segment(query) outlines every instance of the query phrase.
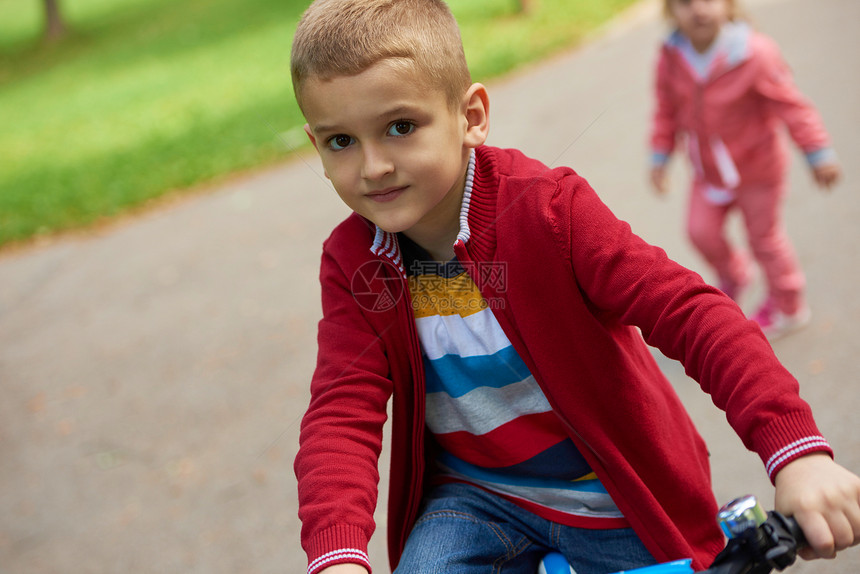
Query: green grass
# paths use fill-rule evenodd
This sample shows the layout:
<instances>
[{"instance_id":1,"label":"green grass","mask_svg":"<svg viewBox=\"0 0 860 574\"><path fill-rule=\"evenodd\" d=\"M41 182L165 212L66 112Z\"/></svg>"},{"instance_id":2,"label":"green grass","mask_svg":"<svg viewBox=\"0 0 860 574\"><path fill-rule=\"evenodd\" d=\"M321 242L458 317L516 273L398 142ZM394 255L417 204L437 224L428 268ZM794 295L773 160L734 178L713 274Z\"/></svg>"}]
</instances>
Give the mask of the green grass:
<instances>
[{"instance_id":1,"label":"green grass","mask_svg":"<svg viewBox=\"0 0 860 574\"><path fill-rule=\"evenodd\" d=\"M289 48L295 25L308 1L290 0L66 0L61 4L72 31L64 41L51 45L40 43L41 13L39 0L0 0L0 245L83 226L114 216L172 191L186 189L236 172L284 160L295 146L303 145L302 118L293 100L289 77ZM515 0L449 0L461 26L468 59L475 79L482 82L576 43L589 32L635 0L536 0L536 9L527 15L517 14Z\"/></svg>"}]
</instances>

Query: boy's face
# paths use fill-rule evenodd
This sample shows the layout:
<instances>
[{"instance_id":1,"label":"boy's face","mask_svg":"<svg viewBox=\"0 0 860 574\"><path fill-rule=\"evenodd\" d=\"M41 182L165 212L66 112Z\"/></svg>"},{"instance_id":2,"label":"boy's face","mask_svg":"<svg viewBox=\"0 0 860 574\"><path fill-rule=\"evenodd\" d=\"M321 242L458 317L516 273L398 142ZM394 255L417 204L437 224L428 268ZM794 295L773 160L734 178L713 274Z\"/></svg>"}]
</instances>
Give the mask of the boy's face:
<instances>
[{"instance_id":1,"label":"boy's face","mask_svg":"<svg viewBox=\"0 0 860 574\"><path fill-rule=\"evenodd\" d=\"M711 45L716 38L723 24L729 20L731 8L729 0L670 0L670 12L682 34L687 37L697 50L704 51Z\"/></svg>"},{"instance_id":2,"label":"boy's face","mask_svg":"<svg viewBox=\"0 0 860 574\"><path fill-rule=\"evenodd\" d=\"M418 242L438 240L453 229L456 236L469 149L481 144L470 136L465 111L452 109L442 90L429 88L411 69L395 66L391 61L383 61L354 76L341 76L328 80L309 78L302 89L307 131L322 160L326 175L343 201L353 210L389 232L404 232Z\"/></svg>"}]
</instances>

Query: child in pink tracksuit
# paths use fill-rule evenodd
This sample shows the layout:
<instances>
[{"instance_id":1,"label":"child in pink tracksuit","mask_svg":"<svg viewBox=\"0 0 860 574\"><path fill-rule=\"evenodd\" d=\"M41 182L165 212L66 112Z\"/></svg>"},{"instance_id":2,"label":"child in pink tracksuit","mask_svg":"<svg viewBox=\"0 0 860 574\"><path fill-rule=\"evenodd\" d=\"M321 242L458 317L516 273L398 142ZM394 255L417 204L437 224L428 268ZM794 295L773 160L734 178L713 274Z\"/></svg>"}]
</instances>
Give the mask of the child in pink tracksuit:
<instances>
[{"instance_id":1,"label":"child in pink tracksuit","mask_svg":"<svg viewBox=\"0 0 860 574\"><path fill-rule=\"evenodd\" d=\"M785 193L788 155L781 132L782 124L805 154L818 184L828 189L840 177L840 169L819 115L810 103L798 92L775 43L735 18L736 9L734 0L665 0L665 11L676 28L660 49L656 75L656 108L651 136L652 160L651 181L660 194L665 192L665 166L679 133L684 132L694 174L689 209L688 232L693 243L717 275L720 287L735 300L751 278L750 263L741 251L730 245L723 232L727 213L736 208L742 213L751 251L764 271L769 294L753 317L771 339L807 324L811 315L804 298L804 277L782 222L781 208Z\"/></svg>"}]
</instances>

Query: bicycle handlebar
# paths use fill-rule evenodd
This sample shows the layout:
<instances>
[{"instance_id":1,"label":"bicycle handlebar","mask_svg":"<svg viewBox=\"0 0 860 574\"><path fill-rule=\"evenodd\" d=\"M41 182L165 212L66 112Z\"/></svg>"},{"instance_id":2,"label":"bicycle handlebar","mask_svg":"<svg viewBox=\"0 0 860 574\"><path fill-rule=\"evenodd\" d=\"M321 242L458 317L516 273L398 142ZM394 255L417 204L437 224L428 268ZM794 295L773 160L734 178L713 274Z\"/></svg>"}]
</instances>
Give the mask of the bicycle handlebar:
<instances>
[{"instance_id":1,"label":"bicycle handlebar","mask_svg":"<svg viewBox=\"0 0 860 574\"><path fill-rule=\"evenodd\" d=\"M691 567L691 559L679 560L616 573L621 574L769 574L773 569L782 570L795 562L798 550L807 544L802 531L796 521L775 511L765 512L753 496L745 496L729 503L720 509L717 520L721 528L728 538L726 546L717 556L708 569L694 573ZM561 553L549 553L541 563L539 572L559 574L574 571Z\"/></svg>"},{"instance_id":2,"label":"bicycle handlebar","mask_svg":"<svg viewBox=\"0 0 860 574\"><path fill-rule=\"evenodd\" d=\"M782 570L795 562L798 549L806 544L802 531L794 519L773 511L765 513L751 495L731 502L721 509L718 518L721 527L729 538L726 547L715 559L709 568L697 574L768 574L773 569Z\"/></svg>"}]
</instances>

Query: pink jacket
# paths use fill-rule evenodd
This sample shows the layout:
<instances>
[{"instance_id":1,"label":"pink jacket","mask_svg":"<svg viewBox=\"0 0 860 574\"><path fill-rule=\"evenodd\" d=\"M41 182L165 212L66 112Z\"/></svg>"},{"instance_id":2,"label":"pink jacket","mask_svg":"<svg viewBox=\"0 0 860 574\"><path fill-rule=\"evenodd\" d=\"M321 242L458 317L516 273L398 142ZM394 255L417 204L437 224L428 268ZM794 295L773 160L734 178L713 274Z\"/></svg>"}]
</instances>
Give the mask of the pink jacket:
<instances>
[{"instance_id":1,"label":"pink jacket","mask_svg":"<svg viewBox=\"0 0 860 574\"><path fill-rule=\"evenodd\" d=\"M816 451L831 452L815 425L809 406L798 395L798 383L780 364L758 327L727 297L632 233L628 225L614 217L584 180L568 168L551 169L512 150L480 146L468 214L454 249L486 298L505 302L492 311L581 451L635 531L658 561L692 556L699 570L722 548L723 537L716 525L707 449L673 389L660 370L642 339L679 361L722 410L746 446L760 455L771 477L795 457ZM433 445L424 424L424 368L397 239L354 214L335 229L323 248L321 272L323 318L319 326L319 353L296 461L302 540L312 573L342 561L369 565L366 546L374 529L373 512L377 502L378 466L387 402L392 401L392 450L388 516L389 556L394 567L418 513Z\"/></svg>"},{"instance_id":2,"label":"pink jacket","mask_svg":"<svg viewBox=\"0 0 860 574\"><path fill-rule=\"evenodd\" d=\"M784 178L789 156L780 131L783 124L812 165L833 158L828 137L818 113L797 89L775 43L767 37L753 31L744 23L726 24L717 42L715 58L702 80L682 53L686 40L677 31L668 38L660 50L656 73L656 105L651 136L652 160L654 164L663 164L674 149L677 134L686 133L690 157L697 178L715 186L730 189L749 184L777 184Z\"/></svg>"}]
</instances>

